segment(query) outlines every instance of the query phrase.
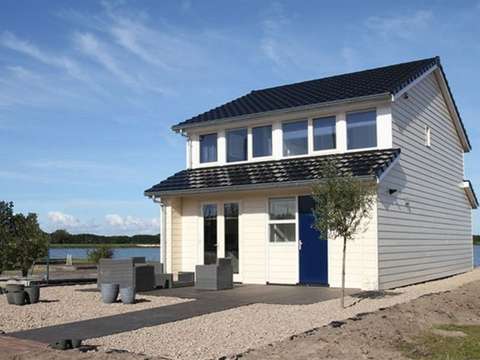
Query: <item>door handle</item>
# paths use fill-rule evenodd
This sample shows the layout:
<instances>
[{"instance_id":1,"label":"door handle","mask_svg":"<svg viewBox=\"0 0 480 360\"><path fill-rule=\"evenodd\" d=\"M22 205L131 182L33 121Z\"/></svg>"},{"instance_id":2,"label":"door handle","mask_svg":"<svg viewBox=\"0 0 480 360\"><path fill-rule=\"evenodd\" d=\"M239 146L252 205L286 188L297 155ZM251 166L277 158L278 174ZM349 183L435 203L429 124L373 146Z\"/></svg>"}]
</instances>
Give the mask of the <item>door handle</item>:
<instances>
[{"instance_id":1,"label":"door handle","mask_svg":"<svg viewBox=\"0 0 480 360\"><path fill-rule=\"evenodd\" d=\"M300 239L298 242L298 250L300 251L302 247L303 243Z\"/></svg>"}]
</instances>

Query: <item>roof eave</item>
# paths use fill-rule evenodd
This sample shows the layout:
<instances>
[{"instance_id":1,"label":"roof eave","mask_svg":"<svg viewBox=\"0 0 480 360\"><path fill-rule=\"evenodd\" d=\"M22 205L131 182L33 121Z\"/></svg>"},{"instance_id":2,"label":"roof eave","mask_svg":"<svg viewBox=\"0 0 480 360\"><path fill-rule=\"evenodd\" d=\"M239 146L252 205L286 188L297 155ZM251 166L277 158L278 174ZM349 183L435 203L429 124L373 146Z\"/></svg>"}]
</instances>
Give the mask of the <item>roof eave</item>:
<instances>
[{"instance_id":1,"label":"roof eave","mask_svg":"<svg viewBox=\"0 0 480 360\"><path fill-rule=\"evenodd\" d=\"M269 183L253 184L230 186L226 186L211 188L190 189L159 191L155 191L145 190L144 195L148 197L157 196L177 196L192 195L224 192L256 190L266 190L274 188L285 188L305 186L309 186L317 182L321 182L323 179L315 179L313 180L308 180L284 182L280 183L279 182ZM355 178L365 181L377 181L377 176L373 175L367 175L365 176L358 176Z\"/></svg>"},{"instance_id":2,"label":"roof eave","mask_svg":"<svg viewBox=\"0 0 480 360\"><path fill-rule=\"evenodd\" d=\"M463 180L465 181L461 184L469 201L471 205L472 209L477 209L479 205L478 199L471 183L469 180Z\"/></svg>"},{"instance_id":3,"label":"roof eave","mask_svg":"<svg viewBox=\"0 0 480 360\"><path fill-rule=\"evenodd\" d=\"M196 122L183 124L182 123L172 126L172 130L176 132L181 132L186 129L199 128L219 124L224 124L238 121L283 114L291 113L300 111L320 109L352 103L356 102L377 101L391 100L391 93L388 92L378 94L332 101L313 104L269 111L255 113L238 116L223 118L195 123Z\"/></svg>"}]
</instances>

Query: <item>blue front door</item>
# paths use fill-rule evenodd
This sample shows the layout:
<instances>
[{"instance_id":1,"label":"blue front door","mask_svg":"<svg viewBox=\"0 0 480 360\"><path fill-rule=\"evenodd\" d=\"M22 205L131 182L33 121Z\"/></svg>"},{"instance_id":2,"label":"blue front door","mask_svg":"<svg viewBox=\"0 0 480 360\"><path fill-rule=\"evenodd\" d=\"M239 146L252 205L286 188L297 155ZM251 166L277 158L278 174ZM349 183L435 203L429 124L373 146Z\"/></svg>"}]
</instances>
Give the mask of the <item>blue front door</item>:
<instances>
[{"instance_id":1,"label":"blue front door","mask_svg":"<svg viewBox=\"0 0 480 360\"><path fill-rule=\"evenodd\" d=\"M301 196L298 198L299 220L299 241L300 239L299 249L300 283L305 284L328 284L328 242L326 238L320 236L320 232L313 227L314 217L312 210L314 206L314 199L310 196Z\"/></svg>"}]
</instances>

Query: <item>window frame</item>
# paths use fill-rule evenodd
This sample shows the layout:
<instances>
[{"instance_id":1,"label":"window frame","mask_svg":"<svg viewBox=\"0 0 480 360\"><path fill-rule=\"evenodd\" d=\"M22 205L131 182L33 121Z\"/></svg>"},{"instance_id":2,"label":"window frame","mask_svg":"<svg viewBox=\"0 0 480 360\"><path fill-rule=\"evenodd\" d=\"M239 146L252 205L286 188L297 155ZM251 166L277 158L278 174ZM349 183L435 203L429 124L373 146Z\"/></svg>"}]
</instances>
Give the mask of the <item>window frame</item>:
<instances>
[{"instance_id":1,"label":"window frame","mask_svg":"<svg viewBox=\"0 0 480 360\"><path fill-rule=\"evenodd\" d=\"M216 132L207 132L199 134L198 135L198 162L199 166L206 166L216 164L219 162L219 136L220 132L218 131L214 131ZM207 136L209 135L216 135L216 160L214 161L210 161L202 162L202 142L201 140L202 136Z\"/></svg>"},{"instance_id":2,"label":"window frame","mask_svg":"<svg viewBox=\"0 0 480 360\"><path fill-rule=\"evenodd\" d=\"M224 130L225 138L225 163L228 164L238 163L245 162L249 160L250 160L249 155L249 126L245 126L245 127L232 128L228 128ZM229 148L228 141L228 133L231 132L235 131L239 131L240 130L245 130L246 139L245 158L244 160L239 160L229 161L228 159L229 151L228 153Z\"/></svg>"},{"instance_id":3,"label":"window frame","mask_svg":"<svg viewBox=\"0 0 480 360\"><path fill-rule=\"evenodd\" d=\"M272 197L267 198L267 237L266 239L267 245L280 246L290 246L298 243L298 196L278 196ZM281 199L292 199L294 202L294 208L295 210L293 219L273 220L270 217L270 204L272 200L278 200ZM292 241L276 242L270 241L271 237L271 225L275 225L278 224L294 224L294 238Z\"/></svg>"},{"instance_id":4,"label":"window frame","mask_svg":"<svg viewBox=\"0 0 480 360\"><path fill-rule=\"evenodd\" d=\"M274 153L274 142L273 123L269 123L267 124L255 126L252 126L248 128L251 135L250 137L251 157L248 159L267 159L272 157ZM271 144L270 149L270 154L266 155L255 156L254 151L254 129L262 128L266 128L264 127L269 127L270 129L270 140ZM247 147L248 149L249 145L247 142Z\"/></svg>"},{"instance_id":5,"label":"window frame","mask_svg":"<svg viewBox=\"0 0 480 360\"><path fill-rule=\"evenodd\" d=\"M282 159L309 156L311 153L311 149L310 142L311 144L310 135L311 131L310 131L312 120L310 116L305 118L289 119L290 120L281 121L280 124L281 133L280 156ZM304 121L307 125L306 130L306 153L302 154L289 155L285 155L285 147L284 143L285 137L284 125L294 123L299 123ZM273 143L273 137L271 142Z\"/></svg>"},{"instance_id":6,"label":"window frame","mask_svg":"<svg viewBox=\"0 0 480 360\"><path fill-rule=\"evenodd\" d=\"M378 110L376 106L375 108L361 109L354 110L345 112L345 133L346 139L345 137L346 152L351 152L369 150L378 148L379 139L378 138L379 134L378 129ZM374 112L375 114L375 143L377 143L373 146L367 147L352 148L352 149L349 148L348 133L348 115L351 114L363 113L367 113L370 112Z\"/></svg>"},{"instance_id":7,"label":"window frame","mask_svg":"<svg viewBox=\"0 0 480 360\"><path fill-rule=\"evenodd\" d=\"M313 154L332 153L337 151L338 149L338 142L339 144L338 137L338 113L333 114L329 115L314 116L310 118L311 122L311 153ZM333 148L316 150L315 147L315 121L318 120L325 119L328 118L332 118L334 119L335 127L334 125L335 133L335 145Z\"/></svg>"}]
</instances>

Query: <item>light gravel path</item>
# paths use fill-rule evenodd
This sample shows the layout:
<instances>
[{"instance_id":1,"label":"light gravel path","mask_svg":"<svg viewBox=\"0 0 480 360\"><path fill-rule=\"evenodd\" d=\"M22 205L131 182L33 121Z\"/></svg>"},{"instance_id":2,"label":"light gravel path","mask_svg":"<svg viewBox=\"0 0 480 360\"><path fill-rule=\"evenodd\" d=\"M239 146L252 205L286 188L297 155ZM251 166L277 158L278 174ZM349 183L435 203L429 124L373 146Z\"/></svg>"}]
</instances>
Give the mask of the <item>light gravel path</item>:
<instances>
[{"instance_id":1,"label":"light gravel path","mask_svg":"<svg viewBox=\"0 0 480 360\"><path fill-rule=\"evenodd\" d=\"M359 313L375 311L382 307L388 307L415 299L423 295L450 290L473 281L480 280L480 268L471 272L445 279L388 291L385 297L374 299L363 299L348 297L346 303L352 305L346 309L341 309L339 299L331 300L308 305L287 305L255 304L166 324L89 340L90 344L100 345L104 349L110 348L127 350L136 353L141 353L151 356L160 356L171 359L207 359L241 353L253 348L257 348L327 324L334 320L344 320Z\"/></svg>"},{"instance_id":2,"label":"light gravel path","mask_svg":"<svg viewBox=\"0 0 480 360\"><path fill-rule=\"evenodd\" d=\"M172 297L164 297L141 295L137 295L138 303L131 305L123 305L122 303L108 304L102 304L100 292L94 291L87 291L96 289L96 285L78 285L74 286L67 286L45 287L41 288L41 302L36 304L22 306L8 305L7 303L6 296L0 296L0 330L7 332L12 332L37 328L114 315L141 310L176 304L192 300Z\"/></svg>"}]
</instances>

